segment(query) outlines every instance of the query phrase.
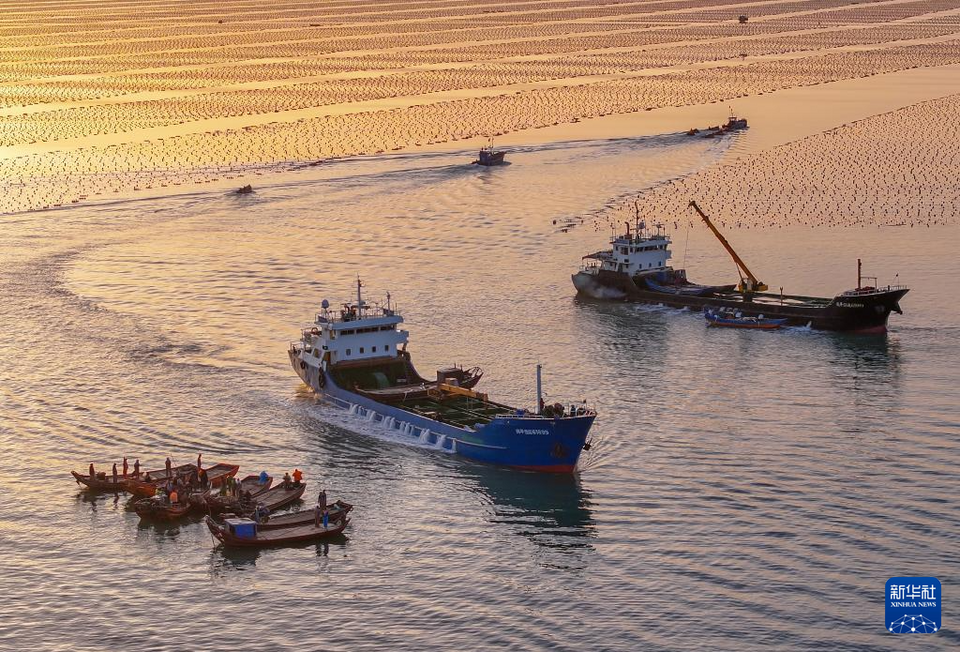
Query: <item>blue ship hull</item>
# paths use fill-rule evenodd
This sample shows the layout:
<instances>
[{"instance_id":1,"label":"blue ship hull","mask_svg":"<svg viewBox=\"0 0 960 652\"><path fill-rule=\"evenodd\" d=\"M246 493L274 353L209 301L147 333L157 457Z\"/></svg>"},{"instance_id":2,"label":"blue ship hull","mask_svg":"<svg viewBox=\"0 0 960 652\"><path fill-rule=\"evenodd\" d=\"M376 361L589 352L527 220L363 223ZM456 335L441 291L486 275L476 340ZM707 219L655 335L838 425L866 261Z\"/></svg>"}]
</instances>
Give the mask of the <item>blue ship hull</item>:
<instances>
[{"instance_id":1,"label":"blue ship hull","mask_svg":"<svg viewBox=\"0 0 960 652\"><path fill-rule=\"evenodd\" d=\"M471 460L529 470L545 472L569 473L574 471L596 414L547 418L536 415L503 415L472 430L434 420L392 405L384 404L337 386L329 374L314 367L301 368L295 356L291 355L291 364L299 376L326 402L374 423L391 428L415 441L435 445Z\"/></svg>"}]
</instances>

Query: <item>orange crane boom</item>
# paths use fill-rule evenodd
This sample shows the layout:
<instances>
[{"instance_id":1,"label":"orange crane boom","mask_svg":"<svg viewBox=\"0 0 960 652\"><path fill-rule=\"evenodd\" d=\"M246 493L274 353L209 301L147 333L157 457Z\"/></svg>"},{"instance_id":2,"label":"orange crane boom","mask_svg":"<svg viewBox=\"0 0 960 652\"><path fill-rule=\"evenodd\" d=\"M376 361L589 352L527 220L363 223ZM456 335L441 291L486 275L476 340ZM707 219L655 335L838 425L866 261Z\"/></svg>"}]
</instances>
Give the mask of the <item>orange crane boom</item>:
<instances>
[{"instance_id":1,"label":"orange crane boom","mask_svg":"<svg viewBox=\"0 0 960 652\"><path fill-rule=\"evenodd\" d=\"M717 238L732 258L737 266L741 276L741 281L738 287L739 291L744 293L751 292L766 291L768 286L756 278L726 239L713 224L706 214L702 211L694 200L691 200L687 206L694 208L712 232Z\"/></svg>"}]
</instances>

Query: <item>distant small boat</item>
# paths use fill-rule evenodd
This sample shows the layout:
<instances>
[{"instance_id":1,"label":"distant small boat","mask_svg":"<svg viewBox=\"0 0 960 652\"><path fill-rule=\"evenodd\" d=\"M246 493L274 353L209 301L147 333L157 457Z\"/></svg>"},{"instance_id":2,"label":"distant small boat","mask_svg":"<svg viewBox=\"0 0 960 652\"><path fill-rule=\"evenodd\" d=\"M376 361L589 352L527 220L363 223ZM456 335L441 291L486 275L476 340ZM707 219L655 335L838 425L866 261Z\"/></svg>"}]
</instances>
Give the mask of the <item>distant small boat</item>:
<instances>
[{"instance_id":1,"label":"distant small boat","mask_svg":"<svg viewBox=\"0 0 960 652\"><path fill-rule=\"evenodd\" d=\"M236 190L236 194L252 194L254 191L253 186L248 184Z\"/></svg>"},{"instance_id":2,"label":"distant small boat","mask_svg":"<svg viewBox=\"0 0 960 652\"><path fill-rule=\"evenodd\" d=\"M773 330L779 329L789 320L785 318L764 318L763 314L756 316L744 316L739 313L730 313L720 312L709 309L704 309L704 316L710 326L750 329Z\"/></svg>"},{"instance_id":3,"label":"distant small boat","mask_svg":"<svg viewBox=\"0 0 960 652\"><path fill-rule=\"evenodd\" d=\"M276 529L261 530L254 520L235 518L225 519L221 525L208 516L204 520L213 537L227 546L259 548L307 543L333 537L342 533L351 519L345 518L335 522L329 521L326 527L313 521L303 525Z\"/></svg>"},{"instance_id":4,"label":"distant small boat","mask_svg":"<svg viewBox=\"0 0 960 652\"><path fill-rule=\"evenodd\" d=\"M474 161L474 164L486 166L492 166L504 163L505 155L506 152L501 150L495 150L491 141L487 146L480 149L478 156L478 160Z\"/></svg>"},{"instance_id":5,"label":"distant small boat","mask_svg":"<svg viewBox=\"0 0 960 652\"><path fill-rule=\"evenodd\" d=\"M702 138L713 138L717 136L722 136L734 131L739 131L748 127L748 123L746 119L731 114L725 124L712 126L705 128ZM701 129L692 128L685 133L689 136L693 136L701 133Z\"/></svg>"}]
</instances>

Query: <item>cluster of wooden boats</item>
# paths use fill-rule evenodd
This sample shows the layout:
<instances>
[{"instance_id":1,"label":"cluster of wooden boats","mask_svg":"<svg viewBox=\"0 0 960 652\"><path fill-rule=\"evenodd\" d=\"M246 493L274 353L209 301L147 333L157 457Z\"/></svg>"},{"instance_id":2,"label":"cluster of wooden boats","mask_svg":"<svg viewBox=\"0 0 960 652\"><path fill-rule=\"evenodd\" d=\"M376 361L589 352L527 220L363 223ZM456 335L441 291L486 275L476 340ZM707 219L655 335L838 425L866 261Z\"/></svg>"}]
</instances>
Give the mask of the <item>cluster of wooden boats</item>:
<instances>
[{"instance_id":1,"label":"cluster of wooden boats","mask_svg":"<svg viewBox=\"0 0 960 652\"><path fill-rule=\"evenodd\" d=\"M327 505L326 493L321 490L317 505L312 509L276 515L275 511L288 507L300 500L307 488L299 471L285 475L282 482L274 484L274 478L264 472L236 480L240 465L220 463L205 468L194 464L173 466L168 463L165 469L141 472L138 464L134 473L118 474L115 466L112 474L96 473L92 464L88 474L71 472L77 483L88 490L97 492L130 493L134 498L131 505L142 521L172 522L186 519L193 515L205 515L205 522L216 540L227 546L262 547L309 542L340 535L348 523L352 505L339 500Z\"/></svg>"}]
</instances>

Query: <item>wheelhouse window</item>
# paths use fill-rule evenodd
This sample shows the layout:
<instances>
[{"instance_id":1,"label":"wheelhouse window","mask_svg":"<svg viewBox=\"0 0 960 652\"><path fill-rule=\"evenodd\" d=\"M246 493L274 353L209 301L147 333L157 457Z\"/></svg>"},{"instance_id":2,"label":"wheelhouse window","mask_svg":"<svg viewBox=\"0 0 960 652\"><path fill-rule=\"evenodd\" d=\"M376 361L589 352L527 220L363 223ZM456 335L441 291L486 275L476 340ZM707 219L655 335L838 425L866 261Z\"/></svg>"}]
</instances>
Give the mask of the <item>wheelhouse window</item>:
<instances>
[{"instance_id":1,"label":"wheelhouse window","mask_svg":"<svg viewBox=\"0 0 960 652\"><path fill-rule=\"evenodd\" d=\"M365 351L364 347L360 347L359 352L361 354L363 354Z\"/></svg>"},{"instance_id":2,"label":"wheelhouse window","mask_svg":"<svg viewBox=\"0 0 960 652\"><path fill-rule=\"evenodd\" d=\"M351 350L352 349L348 348L345 350L345 354L346 356L350 356L351 354Z\"/></svg>"}]
</instances>

